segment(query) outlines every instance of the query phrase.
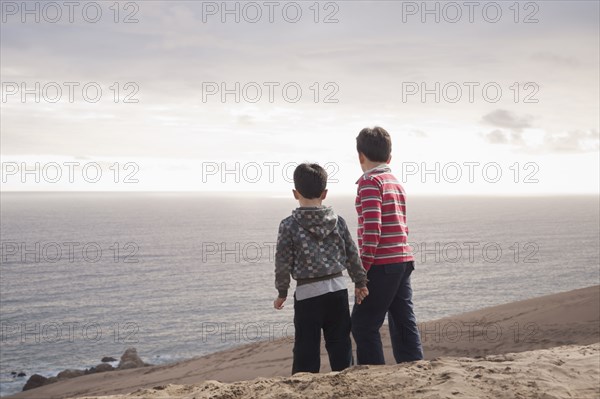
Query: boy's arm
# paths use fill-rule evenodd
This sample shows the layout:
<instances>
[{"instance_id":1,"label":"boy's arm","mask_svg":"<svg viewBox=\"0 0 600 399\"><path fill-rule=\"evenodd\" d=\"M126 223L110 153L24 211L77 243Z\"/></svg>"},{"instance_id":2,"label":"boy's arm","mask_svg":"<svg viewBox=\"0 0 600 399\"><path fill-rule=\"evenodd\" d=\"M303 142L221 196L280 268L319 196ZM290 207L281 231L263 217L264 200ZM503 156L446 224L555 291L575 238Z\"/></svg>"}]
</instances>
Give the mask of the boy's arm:
<instances>
[{"instance_id":1,"label":"boy's arm","mask_svg":"<svg viewBox=\"0 0 600 399\"><path fill-rule=\"evenodd\" d=\"M281 298L286 298L290 283L290 276L294 259L293 246L293 241L289 229L282 220L279 227L275 259L275 286L278 291L278 296Z\"/></svg>"},{"instance_id":2,"label":"boy's arm","mask_svg":"<svg viewBox=\"0 0 600 399\"><path fill-rule=\"evenodd\" d=\"M369 270L374 260L376 251L379 244L381 233L381 218L382 196L381 190L377 184L370 179L361 180L358 194L362 209L363 225L361 256L362 263L365 269Z\"/></svg>"},{"instance_id":3,"label":"boy's arm","mask_svg":"<svg viewBox=\"0 0 600 399\"><path fill-rule=\"evenodd\" d=\"M342 231L342 236L344 240L347 261L346 262L346 268L352 280L355 284L355 288L361 288L366 287L367 281L367 273L363 266L356 246L345 221L340 216L338 220Z\"/></svg>"}]
</instances>

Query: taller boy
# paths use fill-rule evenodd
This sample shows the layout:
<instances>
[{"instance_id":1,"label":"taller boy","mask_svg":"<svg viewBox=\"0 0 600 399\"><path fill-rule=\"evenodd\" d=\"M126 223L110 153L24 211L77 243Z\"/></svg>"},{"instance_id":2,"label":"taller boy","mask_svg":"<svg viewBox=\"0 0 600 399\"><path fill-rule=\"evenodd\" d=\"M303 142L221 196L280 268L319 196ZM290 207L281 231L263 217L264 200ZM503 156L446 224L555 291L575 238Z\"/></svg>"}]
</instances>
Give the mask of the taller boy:
<instances>
[{"instance_id":1,"label":"taller boy","mask_svg":"<svg viewBox=\"0 0 600 399\"><path fill-rule=\"evenodd\" d=\"M385 364L381 339L379 331L387 314L394 357L397 363L423 359L423 353L412 302L411 274L414 269L414 259L408 241L408 228L406 222L405 192L392 173L388 165L391 159L391 139L387 131L380 127L362 129L357 138L357 149L361 166L364 173L358 181L356 204L358 216L358 241L362 263L367 272L369 296L359 306L355 305L352 312L352 333L357 346L357 364Z\"/></svg>"}]
</instances>

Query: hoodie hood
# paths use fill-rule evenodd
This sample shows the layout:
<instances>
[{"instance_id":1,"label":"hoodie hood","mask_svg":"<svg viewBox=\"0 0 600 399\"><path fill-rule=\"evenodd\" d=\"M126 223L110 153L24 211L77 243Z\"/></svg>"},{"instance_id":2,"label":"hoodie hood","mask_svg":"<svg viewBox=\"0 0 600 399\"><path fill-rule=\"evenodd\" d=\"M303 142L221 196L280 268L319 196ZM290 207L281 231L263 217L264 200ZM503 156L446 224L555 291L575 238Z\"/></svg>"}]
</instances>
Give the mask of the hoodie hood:
<instances>
[{"instance_id":1,"label":"hoodie hood","mask_svg":"<svg viewBox=\"0 0 600 399\"><path fill-rule=\"evenodd\" d=\"M338 215L336 215L331 207L322 207L308 208L301 207L292 211L292 216L297 223L303 228L309 232L318 239L323 239L333 232L337 224Z\"/></svg>"}]
</instances>

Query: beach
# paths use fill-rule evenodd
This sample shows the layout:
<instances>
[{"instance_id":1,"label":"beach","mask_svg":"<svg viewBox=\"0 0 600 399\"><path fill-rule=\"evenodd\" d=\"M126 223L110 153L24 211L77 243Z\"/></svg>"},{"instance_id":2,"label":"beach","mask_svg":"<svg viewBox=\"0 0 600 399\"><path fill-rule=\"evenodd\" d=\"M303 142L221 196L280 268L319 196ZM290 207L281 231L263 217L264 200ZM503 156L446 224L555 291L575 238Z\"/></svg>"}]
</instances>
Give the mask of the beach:
<instances>
[{"instance_id":1,"label":"beach","mask_svg":"<svg viewBox=\"0 0 600 399\"><path fill-rule=\"evenodd\" d=\"M596 286L500 305L420 324L426 360L408 364L394 365L387 327L381 329L387 366L357 366L340 373L329 373L326 352L322 348L322 366L320 375L301 374L290 377L293 339L287 338L244 345L236 348L171 364L88 375L58 382L11 396L11 398L103 398L115 394L115 398L190 398L219 397L226 398L249 397L396 397L401 396L431 398L456 397L491 397L598 398L600 394L600 286Z\"/></svg>"},{"instance_id":2,"label":"beach","mask_svg":"<svg viewBox=\"0 0 600 399\"><path fill-rule=\"evenodd\" d=\"M600 354L600 344L587 346L571 346L510 354L490 356L483 359L457 358L441 358L434 360L394 366L360 366L338 373L321 374L316 376L304 373L293 377L265 379L261 378L248 382L225 384L215 381L208 381L197 386L181 385L158 386L151 389L142 389L128 395L94 397L89 399L170 398L220 398L341 398L396 398L400 397L421 398L551 398L595 398L599 397L597 367Z\"/></svg>"}]
</instances>

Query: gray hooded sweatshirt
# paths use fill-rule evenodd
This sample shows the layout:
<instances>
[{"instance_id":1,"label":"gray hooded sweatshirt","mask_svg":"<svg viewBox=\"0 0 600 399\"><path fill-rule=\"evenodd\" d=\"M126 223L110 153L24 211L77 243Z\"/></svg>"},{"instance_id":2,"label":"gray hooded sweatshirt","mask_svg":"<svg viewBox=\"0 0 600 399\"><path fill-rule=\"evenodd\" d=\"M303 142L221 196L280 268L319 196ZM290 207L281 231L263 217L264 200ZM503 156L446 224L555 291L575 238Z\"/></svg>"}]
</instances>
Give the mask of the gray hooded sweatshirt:
<instances>
[{"instance_id":1,"label":"gray hooded sweatshirt","mask_svg":"<svg viewBox=\"0 0 600 399\"><path fill-rule=\"evenodd\" d=\"M280 297L286 297L290 284L290 276L296 280L298 285L334 278L342 275L342 270L346 268L357 289L366 286L367 281L366 272L362 265L357 248L343 218L335 214L331 207L301 207L294 210L291 215L281 222L279 228L275 260L275 284Z\"/></svg>"}]
</instances>

